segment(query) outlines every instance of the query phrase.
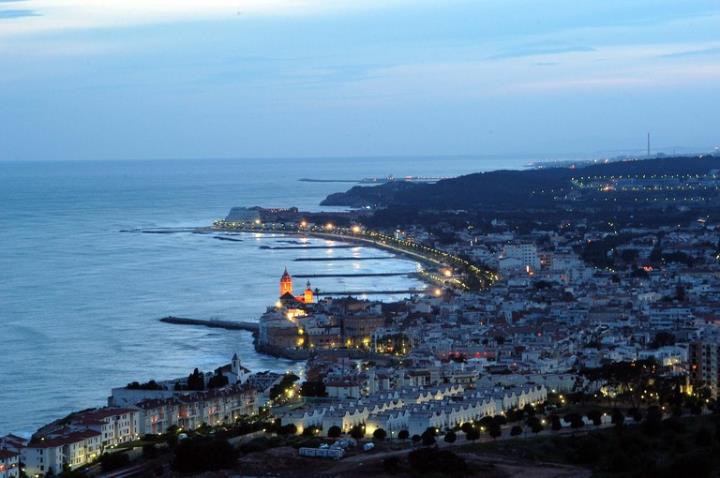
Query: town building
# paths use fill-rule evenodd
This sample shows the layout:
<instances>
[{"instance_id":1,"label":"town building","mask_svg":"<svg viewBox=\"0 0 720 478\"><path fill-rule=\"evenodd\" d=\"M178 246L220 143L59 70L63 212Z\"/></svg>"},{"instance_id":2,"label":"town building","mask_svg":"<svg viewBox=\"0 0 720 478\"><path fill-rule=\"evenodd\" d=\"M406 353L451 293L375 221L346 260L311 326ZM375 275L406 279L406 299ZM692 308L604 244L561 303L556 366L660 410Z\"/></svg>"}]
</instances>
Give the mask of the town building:
<instances>
[{"instance_id":1,"label":"town building","mask_svg":"<svg viewBox=\"0 0 720 478\"><path fill-rule=\"evenodd\" d=\"M696 341L689 344L689 379L694 391L707 387L712 397L717 399L719 390L720 376L720 342L715 339L704 339L706 340Z\"/></svg>"},{"instance_id":2,"label":"town building","mask_svg":"<svg viewBox=\"0 0 720 478\"><path fill-rule=\"evenodd\" d=\"M19 455L17 452L8 450L0 450L0 478L19 478Z\"/></svg>"}]
</instances>

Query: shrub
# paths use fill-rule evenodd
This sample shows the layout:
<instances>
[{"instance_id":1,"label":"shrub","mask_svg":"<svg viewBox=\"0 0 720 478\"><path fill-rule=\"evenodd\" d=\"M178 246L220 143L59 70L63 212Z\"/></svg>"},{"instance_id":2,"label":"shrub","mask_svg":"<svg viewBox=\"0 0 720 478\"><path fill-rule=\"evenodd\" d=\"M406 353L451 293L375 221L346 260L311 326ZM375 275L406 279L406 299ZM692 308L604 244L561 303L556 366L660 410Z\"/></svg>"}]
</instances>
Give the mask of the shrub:
<instances>
[{"instance_id":1,"label":"shrub","mask_svg":"<svg viewBox=\"0 0 720 478\"><path fill-rule=\"evenodd\" d=\"M353 438L357 440L362 439L365 435L365 430L364 426L360 425L356 425L351 429L349 435Z\"/></svg>"},{"instance_id":2,"label":"shrub","mask_svg":"<svg viewBox=\"0 0 720 478\"><path fill-rule=\"evenodd\" d=\"M561 430L562 426L561 421L559 416L555 414L554 414L550 416L551 428L552 430L557 431Z\"/></svg>"},{"instance_id":3,"label":"shrub","mask_svg":"<svg viewBox=\"0 0 720 478\"><path fill-rule=\"evenodd\" d=\"M293 424L289 424L281 427L280 428L278 432L281 435L295 435L297 432L297 427Z\"/></svg>"},{"instance_id":4,"label":"shrub","mask_svg":"<svg viewBox=\"0 0 720 478\"><path fill-rule=\"evenodd\" d=\"M446 433L444 437L444 441L447 443L453 443L456 441L457 437L455 432L451 430Z\"/></svg>"},{"instance_id":5,"label":"shrub","mask_svg":"<svg viewBox=\"0 0 720 478\"><path fill-rule=\"evenodd\" d=\"M428 428L421 436L423 446L431 446L435 444L436 442L435 435L434 431L430 432Z\"/></svg>"},{"instance_id":6,"label":"shrub","mask_svg":"<svg viewBox=\"0 0 720 478\"><path fill-rule=\"evenodd\" d=\"M377 428L373 433L373 438L379 441L384 441L387 436L387 434L385 430L381 428Z\"/></svg>"},{"instance_id":7,"label":"shrub","mask_svg":"<svg viewBox=\"0 0 720 478\"><path fill-rule=\"evenodd\" d=\"M611 418L612 422L616 427L620 428L623 426L625 419L624 415L622 413L619 409L613 409Z\"/></svg>"},{"instance_id":8,"label":"shrub","mask_svg":"<svg viewBox=\"0 0 720 478\"><path fill-rule=\"evenodd\" d=\"M409 434L408 430L401 430L398 435L398 438L402 440L405 440L409 438Z\"/></svg>"},{"instance_id":9,"label":"shrub","mask_svg":"<svg viewBox=\"0 0 720 478\"><path fill-rule=\"evenodd\" d=\"M303 430L302 435L308 437L315 436L319 431L318 427L312 426L310 426L304 429Z\"/></svg>"},{"instance_id":10,"label":"shrub","mask_svg":"<svg viewBox=\"0 0 720 478\"><path fill-rule=\"evenodd\" d=\"M598 410L594 409L596 410L592 410L588 411L586 415L588 419L592 421L595 426L600 426L602 423L602 413Z\"/></svg>"},{"instance_id":11,"label":"shrub","mask_svg":"<svg viewBox=\"0 0 720 478\"><path fill-rule=\"evenodd\" d=\"M331 426L328 430L327 436L332 438L336 438L341 436L342 432L341 428L339 426L333 425L335 426Z\"/></svg>"}]
</instances>

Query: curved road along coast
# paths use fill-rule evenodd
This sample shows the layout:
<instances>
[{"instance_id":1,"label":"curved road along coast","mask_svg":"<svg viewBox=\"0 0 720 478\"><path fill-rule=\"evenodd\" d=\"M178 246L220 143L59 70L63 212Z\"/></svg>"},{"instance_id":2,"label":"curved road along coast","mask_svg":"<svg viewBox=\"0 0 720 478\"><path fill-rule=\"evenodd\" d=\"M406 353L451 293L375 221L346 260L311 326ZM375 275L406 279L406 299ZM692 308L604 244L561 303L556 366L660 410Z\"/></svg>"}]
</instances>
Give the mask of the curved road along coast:
<instances>
[{"instance_id":1,"label":"curved road along coast","mask_svg":"<svg viewBox=\"0 0 720 478\"><path fill-rule=\"evenodd\" d=\"M476 277L483 288L493 284L497 279L497 275L492 271L470 262L461 257L405 239L399 239L379 232L362 229L356 226L352 228L345 228L329 225L324 227L281 224L262 224L235 222L219 220L213 224L212 229L216 231L259 233L275 233L291 235L302 235L367 245L409 257L423 263L434 266L459 268ZM450 287L463 290L469 290L468 286L457 278L437 278L429 277Z\"/></svg>"}]
</instances>

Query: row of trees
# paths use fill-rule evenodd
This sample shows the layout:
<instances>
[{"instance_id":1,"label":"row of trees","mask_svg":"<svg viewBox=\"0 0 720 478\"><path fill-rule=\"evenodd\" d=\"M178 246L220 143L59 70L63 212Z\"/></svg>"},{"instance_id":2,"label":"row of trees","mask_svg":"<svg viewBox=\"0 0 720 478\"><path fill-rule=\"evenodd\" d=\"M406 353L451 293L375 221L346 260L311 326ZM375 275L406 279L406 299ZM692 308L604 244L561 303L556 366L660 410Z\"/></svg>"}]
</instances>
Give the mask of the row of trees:
<instances>
[{"instance_id":1,"label":"row of trees","mask_svg":"<svg viewBox=\"0 0 720 478\"><path fill-rule=\"evenodd\" d=\"M174 388L176 390L201 391L205 390L206 386L204 373L197 368L195 368L193 372L189 374L185 384L181 382L176 382ZM223 375L222 370L218 368L213 376L207 381L207 389L213 389L222 387L228 385L229 379Z\"/></svg>"}]
</instances>

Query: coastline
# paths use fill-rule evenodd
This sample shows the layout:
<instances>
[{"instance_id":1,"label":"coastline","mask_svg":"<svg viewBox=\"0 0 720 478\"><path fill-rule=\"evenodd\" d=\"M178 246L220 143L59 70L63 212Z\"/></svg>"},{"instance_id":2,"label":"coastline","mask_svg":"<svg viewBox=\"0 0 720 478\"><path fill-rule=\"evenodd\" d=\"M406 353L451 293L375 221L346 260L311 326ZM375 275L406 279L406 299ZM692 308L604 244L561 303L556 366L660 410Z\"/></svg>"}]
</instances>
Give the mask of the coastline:
<instances>
[{"instance_id":1,"label":"coastline","mask_svg":"<svg viewBox=\"0 0 720 478\"><path fill-rule=\"evenodd\" d=\"M377 358L381 355L372 352L356 349L319 350L293 349L279 347L258 343L259 317L257 322L247 322L211 319L197 319L184 317L168 316L158 320L167 324L248 331L252 334L254 350L257 353L276 358L281 358L299 362L305 361L320 353L332 355L340 355L355 359L366 359ZM276 234L289 237L309 237L334 240L344 243L355 244L388 252L428 264L437 265L440 263L409 251L403 251L392 246L382 247L377 243L368 239L360 238L349 238L335 234L310 231L239 231L240 234L254 234L261 233ZM205 226L193 230L194 233L227 232L225 229L221 229L214 226L210 227ZM425 283L427 287L435 285L426 275L419 273L412 273L412 277ZM422 290L409 290L405 291L378 291L378 294L397 292L426 293Z\"/></svg>"}]
</instances>

